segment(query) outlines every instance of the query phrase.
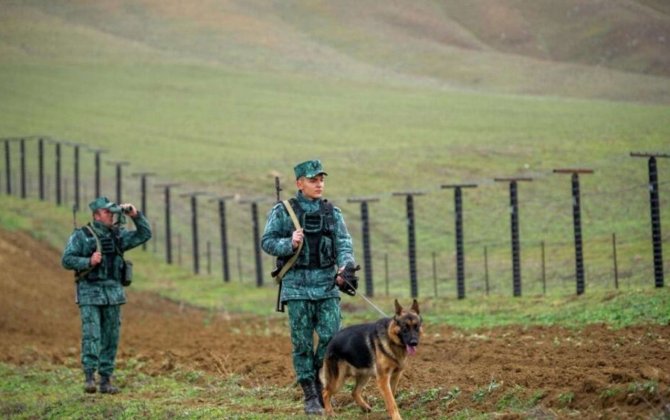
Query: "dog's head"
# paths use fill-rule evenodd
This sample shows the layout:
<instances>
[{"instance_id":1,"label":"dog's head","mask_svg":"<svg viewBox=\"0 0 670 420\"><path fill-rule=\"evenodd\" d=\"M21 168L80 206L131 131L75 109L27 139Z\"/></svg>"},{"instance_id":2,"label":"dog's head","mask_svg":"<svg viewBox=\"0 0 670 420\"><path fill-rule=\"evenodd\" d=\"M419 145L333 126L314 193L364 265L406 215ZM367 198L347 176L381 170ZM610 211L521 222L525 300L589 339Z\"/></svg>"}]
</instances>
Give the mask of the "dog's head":
<instances>
[{"instance_id":1,"label":"dog's head","mask_svg":"<svg viewBox=\"0 0 670 420\"><path fill-rule=\"evenodd\" d=\"M405 310L395 299L395 314L393 318L393 331L397 337L401 345L405 346L408 355L414 355L423 331L422 326L422 319L420 315L419 304L415 298L410 310Z\"/></svg>"}]
</instances>

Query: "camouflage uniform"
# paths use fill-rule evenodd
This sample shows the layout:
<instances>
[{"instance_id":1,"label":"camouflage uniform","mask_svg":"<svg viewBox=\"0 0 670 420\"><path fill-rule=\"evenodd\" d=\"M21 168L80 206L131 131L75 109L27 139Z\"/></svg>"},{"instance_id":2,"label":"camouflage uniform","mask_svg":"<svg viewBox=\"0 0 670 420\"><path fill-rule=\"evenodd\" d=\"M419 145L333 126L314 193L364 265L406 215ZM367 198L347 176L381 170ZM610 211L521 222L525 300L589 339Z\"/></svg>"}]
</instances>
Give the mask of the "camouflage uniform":
<instances>
[{"instance_id":1,"label":"camouflage uniform","mask_svg":"<svg viewBox=\"0 0 670 420\"><path fill-rule=\"evenodd\" d=\"M293 365L299 382L317 380L316 373L322 365L327 344L340 327L339 289L334 287L334 278L339 267L343 267L349 262L354 262L351 236L348 232L340 210L333 206L334 231L331 237L322 236L319 251L321 261L328 259L332 260L332 265L325 267L310 267L310 255L309 242L306 238L303 243L303 247L294 267L287 272L283 279L281 301L287 304L288 308L291 333ZM279 203L270 210L261 242L263 250L272 256L287 257L293 255L292 234L295 228L291 219L283 204ZM298 191L295 200L305 214L319 212L323 199L311 200ZM316 350L314 350L314 331L319 338ZM320 161L307 161L315 165L321 170ZM300 164L296 168L296 177L300 177ZM314 175L307 171L303 176ZM303 219L299 222L304 227Z\"/></svg>"},{"instance_id":2,"label":"camouflage uniform","mask_svg":"<svg viewBox=\"0 0 670 420\"><path fill-rule=\"evenodd\" d=\"M84 372L89 373L97 371L103 377L110 377L114 371L121 319L120 305L126 303L126 296L120 281L123 267L123 259L117 251L124 252L138 246L150 239L151 235L150 225L145 216L138 211L137 217L132 218L137 230L131 232L123 227L108 227L96 220L89 224L100 240L111 239L113 235L118 235L117 243L119 248L112 254L103 254L102 261L75 283L76 293L82 324L82 337L81 360ZM86 232L86 227L75 229L69 239L62 257L62 265L67 269L74 270L78 274L90 269L90 259L97 247L96 238ZM110 203L106 198L102 197L89 204L92 209L101 202Z\"/></svg>"}]
</instances>

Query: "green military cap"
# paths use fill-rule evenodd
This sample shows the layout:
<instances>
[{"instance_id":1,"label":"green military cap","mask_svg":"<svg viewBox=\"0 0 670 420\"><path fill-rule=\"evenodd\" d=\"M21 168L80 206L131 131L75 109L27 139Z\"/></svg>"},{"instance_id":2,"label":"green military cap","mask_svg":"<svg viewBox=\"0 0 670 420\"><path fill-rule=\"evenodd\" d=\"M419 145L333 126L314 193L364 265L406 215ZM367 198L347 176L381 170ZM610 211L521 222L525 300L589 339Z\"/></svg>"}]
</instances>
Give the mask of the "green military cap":
<instances>
[{"instance_id":1,"label":"green military cap","mask_svg":"<svg viewBox=\"0 0 670 420\"><path fill-rule=\"evenodd\" d=\"M94 212L101 209L107 209L114 213L120 213L123 209L115 203L110 201L107 197L102 196L95 199L89 203L89 208Z\"/></svg>"},{"instance_id":2,"label":"green military cap","mask_svg":"<svg viewBox=\"0 0 670 420\"><path fill-rule=\"evenodd\" d=\"M310 160L300 163L294 167L294 171L297 179L301 177L313 178L321 174L327 175L328 174L324 171L320 160Z\"/></svg>"}]
</instances>

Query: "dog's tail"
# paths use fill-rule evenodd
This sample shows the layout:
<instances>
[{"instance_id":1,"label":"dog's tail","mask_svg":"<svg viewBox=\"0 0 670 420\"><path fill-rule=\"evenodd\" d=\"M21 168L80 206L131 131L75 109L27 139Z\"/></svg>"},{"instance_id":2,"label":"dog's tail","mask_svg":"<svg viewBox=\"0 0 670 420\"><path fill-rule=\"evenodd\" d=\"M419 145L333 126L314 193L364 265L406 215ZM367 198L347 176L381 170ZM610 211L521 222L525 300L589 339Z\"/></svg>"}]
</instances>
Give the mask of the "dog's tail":
<instances>
[{"instance_id":1,"label":"dog's tail","mask_svg":"<svg viewBox=\"0 0 670 420\"><path fill-rule=\"evenodd\" d=\"M324 361L322 372L322 383L327 384L331 381L337 379L339 374L339 369L336 356L334 358L332 354L327 354Z\"/></svg>"}]
</instances>

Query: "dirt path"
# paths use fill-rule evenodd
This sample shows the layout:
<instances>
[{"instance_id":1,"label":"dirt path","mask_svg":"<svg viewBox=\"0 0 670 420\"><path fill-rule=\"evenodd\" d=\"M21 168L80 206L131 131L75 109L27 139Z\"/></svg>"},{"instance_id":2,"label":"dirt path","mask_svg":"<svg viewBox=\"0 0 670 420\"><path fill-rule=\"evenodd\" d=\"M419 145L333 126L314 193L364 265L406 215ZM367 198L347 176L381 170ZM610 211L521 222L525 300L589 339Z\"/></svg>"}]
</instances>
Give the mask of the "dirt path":
<instances>
[{"instance_id":1,"label":"dirt path","mask_svg":"<svg viewBox=\"0 0 670 420\"><path fill-rule=\"evenodd\" d=\"M468 409L491 412L500 411L496 405L502 400L518 398L522 401L539 398L538 416L577 411L585 418L653 416L661 414L665 405L670 411L670 326L633 327L615 331L599 325L576 331L555 327L511 327L466 332L446 327L427 326L424 339L400 387L419 391L413 403L417 403L422 392L439 389L440 398L426 404L438 415ZM152 294L134 291L131 286L123 314L122 339L118 360L120 369L129 358L140 359L142 371L155 375L171 370L196 368L219 375L240 374L247 385L273 384L285 387L294 381L290 367L290 345L284 319L232 317L179 305ZM39 360L78 367L79 347L79 315L75 304L71 273L60 268L60 252L34 240L25 234L0 230L0 361L16 364L29 364ZM462 394L450 405L443 398L457 386ZM377 391L370 385L368 393Z\"/></svg>"}]
</instances>

